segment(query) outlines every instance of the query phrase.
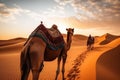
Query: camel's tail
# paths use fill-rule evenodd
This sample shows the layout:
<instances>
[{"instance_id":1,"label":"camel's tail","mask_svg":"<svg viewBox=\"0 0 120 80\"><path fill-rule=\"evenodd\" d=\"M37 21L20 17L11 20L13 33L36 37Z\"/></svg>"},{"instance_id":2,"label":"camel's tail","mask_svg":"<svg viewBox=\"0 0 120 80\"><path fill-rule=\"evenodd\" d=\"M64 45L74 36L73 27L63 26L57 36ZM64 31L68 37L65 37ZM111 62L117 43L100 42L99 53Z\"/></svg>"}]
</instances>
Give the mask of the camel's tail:
<instances>
[{"instance_id":1,"label":"camel's tail","mask_svg":"<svg viewBox=\"0 0 120 80\"><path fill-rule=\"evenodd\" d=\"M24 49L21 53L20 60L20 64L21 76L21 80L26 80L27 77L26 76L29 70L27 69L30 69L30 62L29 64L30 60L29 62L30 58L29 54L30 50L30 45L27 46L26 45Z\"/></svg>"},{"instance_id":2,"label":"camel's tail","mask_svg":"<svg viewBox=\"0 0 120 80\"><path fill-rule=\"evenodd\" d=\"M28 47L27 45L21 53L20 60L20 64L21 70L24 70L27 66L28 65L27 62L29 58L30 46L29 44Z\"/></svg>"}]
</instances>

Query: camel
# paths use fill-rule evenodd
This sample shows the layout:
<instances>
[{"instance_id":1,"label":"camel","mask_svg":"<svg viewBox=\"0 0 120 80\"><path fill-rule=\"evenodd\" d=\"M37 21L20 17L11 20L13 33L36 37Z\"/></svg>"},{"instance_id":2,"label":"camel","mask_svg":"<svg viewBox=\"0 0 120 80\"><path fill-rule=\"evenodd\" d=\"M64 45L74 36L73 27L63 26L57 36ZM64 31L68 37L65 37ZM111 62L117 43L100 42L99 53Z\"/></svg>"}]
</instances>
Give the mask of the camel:
<instances>
[{"instance_id":1,"label":"camel","mask_svg":"<svg viewBox=\"0 0 120 80\"><path fill-rule=\"evenodd\" d=\"M94 47L94 42L95 44L94 36L93 38L90 34L87 41L87 48L88 50L92 50Z\"/></svg>"},{"instance_id":2,"label":"camel","mask_svg":"<svg viewBox=\"0 0 120 80\"><path fill-rule=\"evenodd\" d=\"M66 29L67 31L67 40L64 47L57 50L52 50L47 47L47 45L44 40L38 37L33 37L28 40L26 44L23 48L21 52L20 60L21 74L21 80L27 80L29 75L30 69L32 72L32 80L37 80L39 79L39 75L42 70L44 65L43 64L44 61L51 61L56 59L57 58L58 58L57 63L57 67L55 80L57 80L58 76L60 72L60 63L62 58L62 80L66 79L65 78L64 75L65 69L65 65L67 56L67 52L70 48L71 46L72 38L74 31L74 29L70 28Z\"/></svg>"}]
</instances>

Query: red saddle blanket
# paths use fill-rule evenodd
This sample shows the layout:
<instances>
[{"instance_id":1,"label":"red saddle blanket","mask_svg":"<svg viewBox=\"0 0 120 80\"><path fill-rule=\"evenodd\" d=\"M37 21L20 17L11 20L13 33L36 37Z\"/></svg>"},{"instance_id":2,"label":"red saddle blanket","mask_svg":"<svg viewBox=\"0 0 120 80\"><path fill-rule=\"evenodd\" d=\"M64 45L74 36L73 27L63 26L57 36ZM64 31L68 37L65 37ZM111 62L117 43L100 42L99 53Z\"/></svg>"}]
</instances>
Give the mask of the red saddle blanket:
<instances>
[{"instance_id":1,"label":"red saddle blanket","mask_svg":"<svg viewBox=\"0 0 120 80\"><path fill-rule=\"evenodd\" d=\"M49 28L47 28L42 24L41 24L31 33L30 37L37 37L41 38L47 43L48 47L54 50L56 50L63 47L64 45L64 40L62 35L58 29L56 28L58 27L54 27L47 29Z\"/></svg>"}]
</instances>

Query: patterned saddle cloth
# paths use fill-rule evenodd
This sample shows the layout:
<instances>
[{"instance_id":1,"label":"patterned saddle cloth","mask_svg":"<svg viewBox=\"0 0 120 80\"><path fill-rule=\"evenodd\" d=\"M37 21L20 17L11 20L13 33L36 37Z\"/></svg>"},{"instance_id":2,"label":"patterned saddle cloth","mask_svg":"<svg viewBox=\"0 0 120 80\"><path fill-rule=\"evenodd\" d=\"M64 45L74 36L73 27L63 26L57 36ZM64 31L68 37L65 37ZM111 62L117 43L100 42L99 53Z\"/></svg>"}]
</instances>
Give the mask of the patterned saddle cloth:
<instances>
[{"instance_id":1,"label":"patterned saddle cloth","mask_svg":"<svg viewBox=\"0 0 120 80\"><path fill-rule=\"evenodd\" d=\"M32 37L37 37L41 38L46 42L47 46L48 47L53 50L58 50L59 48L63 48L64 46L64 40L62 35L58 29L57 30L57 26L54 25L54 26L48 29L49 28L47 28L42 24L40 24L31 34L29 37L29 38Z\"/></svg>"}]
</instances>

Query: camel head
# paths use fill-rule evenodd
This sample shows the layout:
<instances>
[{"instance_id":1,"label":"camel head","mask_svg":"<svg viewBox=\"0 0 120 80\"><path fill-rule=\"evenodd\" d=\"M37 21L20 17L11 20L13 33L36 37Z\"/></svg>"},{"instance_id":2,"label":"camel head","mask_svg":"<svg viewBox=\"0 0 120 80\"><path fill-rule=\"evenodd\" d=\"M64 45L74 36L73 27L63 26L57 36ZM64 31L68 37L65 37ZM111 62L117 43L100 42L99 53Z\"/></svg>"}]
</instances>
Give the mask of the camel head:
<instances>
[{"instance_id":1,"label":"camel head","mask_svg":"<svg viewBox=\"0 0 120 80\"><path fill-rule=\"evenodd\" d=\"M73 35L74 31L74 28L68 28L66 29L68 34L71 35L69 34Z\"/></svg>"},{"instance_id":2,"label":"camel head","mask_svg":"<svg viewBox=\"0 0 120 80\"><path fill-rule=\"evenodd\" d=\"M67 30L67 44L69 44L69 48L72 41L72 37L74 32L74 28L72 29L73 28L69 28L65 30Z\"/></svg>"}]
</instances>

